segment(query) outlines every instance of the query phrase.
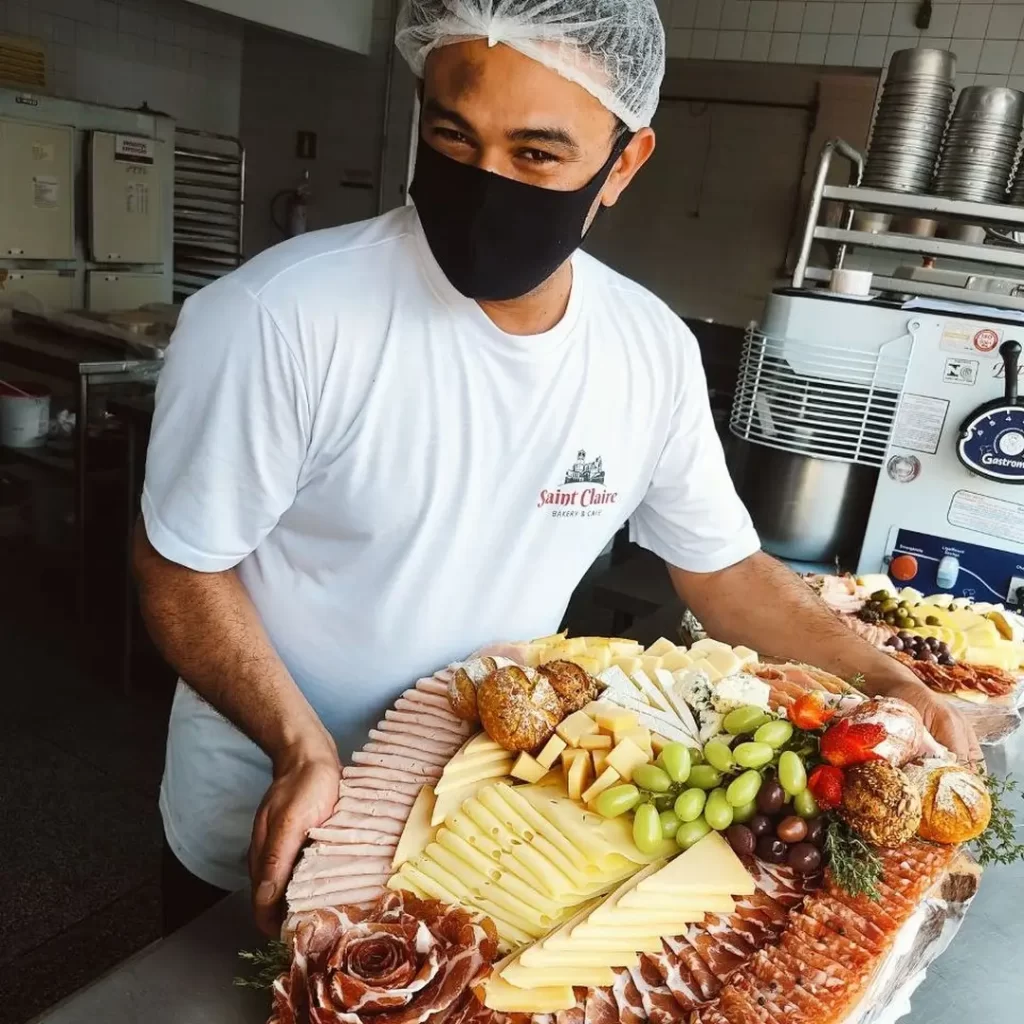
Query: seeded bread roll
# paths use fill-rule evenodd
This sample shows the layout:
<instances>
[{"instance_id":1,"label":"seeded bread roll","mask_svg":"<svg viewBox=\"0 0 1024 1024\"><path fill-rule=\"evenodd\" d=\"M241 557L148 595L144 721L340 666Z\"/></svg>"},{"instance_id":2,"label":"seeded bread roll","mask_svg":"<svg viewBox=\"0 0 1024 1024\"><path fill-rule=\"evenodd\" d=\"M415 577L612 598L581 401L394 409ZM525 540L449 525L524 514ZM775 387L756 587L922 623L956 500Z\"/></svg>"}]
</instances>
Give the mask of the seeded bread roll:
<instances>
[{"instance_id":1,"label":"seeded bread roll","mask_svg":"<svg viewBox=\"0 0 1024 1024\"><path fill-rule=\"evenodd\" d=\"M921 802L917 791L905 773L883 759L855 765L846 769L840 816L867 841L879 847L896 848L909 841L917 833L921 820Z\"/></svg>"},{"instance_id":2,"label":"seeded bread roll","mask_svg":"<svg viewBox=\"0 0 1024 1024\"><path fill-rule=\"evenodd\" d=\"M486 656L477 658L452 666L453 672L448 684L448 697L453 713L462 719L476 722L479 717L477 707L477 689L484 679L495 669L515 664L507 658Z\"/></svg>"},{"instance_id":3,"label":"seeded bread roll","mask_svg":"<svg viewBox=\"0 0 1024 1024\"><path fill-rule=\"evenodd\" d=\"M927 766L909 766L906 772L921 798L922 816L918 834L921 838L939 843L952 844L966 842L979 836L988 825L992 810L991 799L983 779L967 768L957 765Z\"/></svg>"},{"instance_id":4,"label":"seeded bread roll","mask_svg":"<svg viewBox=\"0 0 1024 1024\"><path fill-rule=\"evenodd\" d=\"M508 751L527 751L536 749L549 739L562 717L562 704L549 679L534 669L512 665L498 669L487 676L477 691L477 706L481 722L489 736Z\"/></svg>"},{"instance_id":5,"label":"seeded bread roll","mask_svg":"<svg viewBox=\"0 0 1024 1024\"><path fill-rule=\"evenodd\" d=\"M582 668L574 663L561 660L554 660L538 667L537 671L547 678L563 703L563 717L581 709L597 697L597 685L595 680Z\"/></svg>"}]
</instances>

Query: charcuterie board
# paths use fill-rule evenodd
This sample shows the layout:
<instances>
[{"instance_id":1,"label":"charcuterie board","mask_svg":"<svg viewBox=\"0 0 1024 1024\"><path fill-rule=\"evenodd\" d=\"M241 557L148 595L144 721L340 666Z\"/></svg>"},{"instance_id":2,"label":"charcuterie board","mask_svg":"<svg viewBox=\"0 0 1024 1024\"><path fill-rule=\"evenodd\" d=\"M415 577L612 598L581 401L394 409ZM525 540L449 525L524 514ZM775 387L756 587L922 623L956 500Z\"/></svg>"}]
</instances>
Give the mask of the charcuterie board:
<instances>
[{"instance_id":1,"label":"charcuterie board","mask_svg":"<svg viewBox=\"0 0 1024 1024\"><path fill-rule=\"evenodd\" d=\"M986 828L991 807L985 781L959 765L929 736L912 708L889 698L866 698L846 682L809 666L763 664L751 650L702 639L687 650L662 639L645 651L629 640L557 636L489 649L418 682L398 698L344 770L337 809L309 838L288 890L289 965L274 984L272 1024L450 1024L611 1024L841 1022L890 979L884 971L931 893L961 876L969 899L978 876L959 848Z\"/></svg>"}]
</instances>

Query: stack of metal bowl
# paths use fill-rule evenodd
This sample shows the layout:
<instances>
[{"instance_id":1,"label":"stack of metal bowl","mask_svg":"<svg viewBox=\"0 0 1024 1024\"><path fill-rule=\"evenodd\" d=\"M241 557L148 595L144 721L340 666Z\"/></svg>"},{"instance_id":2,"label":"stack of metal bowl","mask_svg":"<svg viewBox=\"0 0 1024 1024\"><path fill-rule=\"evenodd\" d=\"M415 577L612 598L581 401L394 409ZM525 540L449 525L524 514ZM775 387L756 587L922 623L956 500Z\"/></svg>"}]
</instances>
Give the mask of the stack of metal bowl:
<instances>
[{"instance_id":1,"label":"stack of metal bowl","mask_svg":"<svg viewBox=\"0 0 1024 1024\"><path fill-rule=\"evenodd\" d=\"M929 190L953 96L956 57L950 51L920 48L897 51L892 56L875 117L862 184L866 187L902 192L924 193Z\"/></svg>"},{"instance_id":2,"label":"stack of metal bowl","mask_svg":"<svg viewBox=\"0 0 1024 1024\"><path fill-rule=\"evenodd\" d=\"M993 203L1004 202L1019 145L1024 117L1024 93L1010 88L983 86L973 86L962 89L946 132L933 190L938 195L954 199Z\"/></svg>"}]
</instances>

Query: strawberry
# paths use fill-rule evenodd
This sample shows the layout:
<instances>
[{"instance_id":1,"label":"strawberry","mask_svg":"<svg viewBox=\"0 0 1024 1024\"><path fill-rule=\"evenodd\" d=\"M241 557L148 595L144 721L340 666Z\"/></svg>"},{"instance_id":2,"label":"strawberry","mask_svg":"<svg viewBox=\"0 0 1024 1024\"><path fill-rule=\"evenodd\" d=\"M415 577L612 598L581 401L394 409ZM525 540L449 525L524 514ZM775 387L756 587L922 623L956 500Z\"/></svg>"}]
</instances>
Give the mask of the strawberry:
<instances>
[{"instance_id":1,"label":"strawberry","mask_svg":"<svg viewBox=\"0 0 1024 1024\"><path fill-rule=\"evenodd\" d=\"M812 770L808 779L808 786L821 811L828 811L841 805L844 780L844 775L841 769L830 765L820 765Z\"/></svg>"},{"instance_id":2,"label":"strawberry","mask_svg":"<svg viewBox=\"0 0 1024 1024\"><path fill-rule=\"evenodd\" d=\"M798 698L788 711L789 720L800 729L809 730L819 729L827 723L835 714L835 708L831 707L823 694L819 691L809 691Z\"/></svg>"},{"instance_id":3,"label":"strawberry","mask_svg":"<svg viewBox=\"0 0 1024 1024\"><path fill-rule=\"evenodd\" d=\"M878 723L852 723L847 719L842 719L824 733L820 742L819 751L823 759L833 766L843 767L881 758L873 749L884 741L887 735L884 726Z\"/></svg>"}]
</instances>

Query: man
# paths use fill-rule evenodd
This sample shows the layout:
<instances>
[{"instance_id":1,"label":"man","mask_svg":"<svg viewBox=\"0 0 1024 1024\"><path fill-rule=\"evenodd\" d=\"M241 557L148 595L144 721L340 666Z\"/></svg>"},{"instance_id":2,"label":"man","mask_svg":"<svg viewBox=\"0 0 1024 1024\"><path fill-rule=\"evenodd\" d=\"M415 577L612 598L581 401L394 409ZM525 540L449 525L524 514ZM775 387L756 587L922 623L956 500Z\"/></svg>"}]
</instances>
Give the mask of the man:
<instances>
[{"instance_id":1,"label":"man","mask_svg":"<svg viewBox=\"0 0 1024 1024\"><path fill-rule=\"evenodd\" d=\"M552 632L582 574L627 518L633 538L665 559L677 590L714 636L768 653L805 660L913 702L940 737L966 755L973 751L969 729L903 667L848 633L792 574L765 555L729 480L711 418L697 345L682 323L654 296L575 250L600 207L613 205L655 149L651 122L663 69L663 32L652 0L578 0L572 20L549 4L513 0L417 0L404 14L397 43L422 79L422 125L412 192L417 208L295 239L265 253L187 302L160 382L137 550L142 605L153 635L181 677L172 712L161 804L168 846L165 898L171 925L251 876L257 921L273 931L290 872L307 830L329 816L337 796L339 765L408 682L492 641Z\"/></svg>"}]
</instances>

